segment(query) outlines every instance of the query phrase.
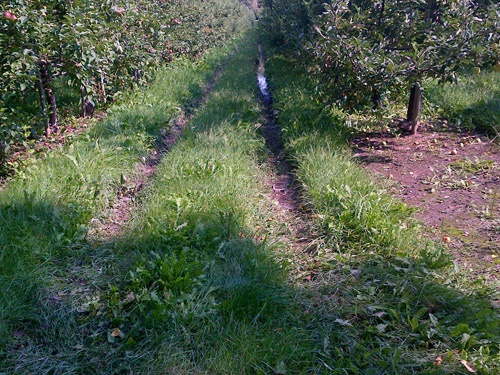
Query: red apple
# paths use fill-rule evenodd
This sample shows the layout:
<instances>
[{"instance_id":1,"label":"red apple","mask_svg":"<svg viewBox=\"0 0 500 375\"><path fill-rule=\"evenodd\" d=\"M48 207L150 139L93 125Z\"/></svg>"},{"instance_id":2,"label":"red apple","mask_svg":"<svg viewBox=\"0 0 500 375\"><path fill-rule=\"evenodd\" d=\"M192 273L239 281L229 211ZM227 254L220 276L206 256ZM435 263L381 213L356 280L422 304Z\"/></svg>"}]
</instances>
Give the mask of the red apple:
<instances>
[{"instance_id":1,"label":"red apple","mask_svg":"<svg viewBox=\"0 0 500 375\"><path fill-rule=\"evenodd\" d=\"M3 16L5 19L9 19L9 20L13 21L17 20L17 17L13 14L7 11L6 10L3 14Z\"/></svg>"}]
</instances>

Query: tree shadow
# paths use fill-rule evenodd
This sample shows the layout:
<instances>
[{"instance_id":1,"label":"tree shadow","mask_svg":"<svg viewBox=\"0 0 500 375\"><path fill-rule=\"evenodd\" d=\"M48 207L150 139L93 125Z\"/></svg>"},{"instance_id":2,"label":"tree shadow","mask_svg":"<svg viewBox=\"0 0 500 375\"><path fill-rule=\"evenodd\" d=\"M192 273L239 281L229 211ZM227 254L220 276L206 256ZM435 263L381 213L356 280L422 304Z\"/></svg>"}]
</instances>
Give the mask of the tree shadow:
<instances>
[{"instance_id":1,"label":"tree shadow","mask_svg":"<svg viewBox=\"0 0 500 375\"><path fill-rule=\"evenodd\" d=\"M88 218L88 213L72 205L54 204L27 193L18 197L9 196L7 190L3 196L3 202L0 206L0 285L0 297L0 358L7 356L22 346L27 336L34 333L43 320L43 306L51 297L51 289L54 284L51 280L54 270L61 266L77 247L69 244L82 238L84 233L82 225Z\"/></svg>"}]
</instances>

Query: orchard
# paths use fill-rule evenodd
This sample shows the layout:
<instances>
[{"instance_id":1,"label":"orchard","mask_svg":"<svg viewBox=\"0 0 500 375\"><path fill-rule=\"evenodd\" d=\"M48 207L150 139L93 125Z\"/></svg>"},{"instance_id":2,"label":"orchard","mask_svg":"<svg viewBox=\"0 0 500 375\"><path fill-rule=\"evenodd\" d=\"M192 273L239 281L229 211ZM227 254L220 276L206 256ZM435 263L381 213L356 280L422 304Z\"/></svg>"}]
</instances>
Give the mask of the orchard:
<instances>
[{"instance_id":1,"label":"orchard","mask_svg":"<svg viewBox=\"0 0 500 375\"><path fill-rule=\"evenodd\" d=\"M219 0L201 1L108 1L84 0L64 1L60 0L36 1L11 0L2 2L0 25L0 129L0 137L6 145L58 132L60 125L60 102L64 92L69 92L72 97L70 111L86 116L92 113L95 108L115 99L120 92L148 82L157 68L181 57L195 58L201 55L210 47L223 44L233 33L240 9L233 4Z\"/></svg>"},{"instance_id":2,"label":"orchard","mask_svg":"<svg viewBox=\"0 0 500 375\"><path fill-rule=\"evenodd\" d=\"M475 73L481 68L494 69L500 57L500 6L498 2L461 0L443 1L428 0L396 1L372 1L358 0L324 1L310 0L305 2L295 1L267 0L268 8L264 22L269 29L274 31L274 41L290 47L299 57L310 72L319 76L333 101L346 108L381 107L385 101L405 101L410 87L415 84L421 85L426 78L435 78L443 82L455 81L458 72L474 68Z\"/></svg>"}]
</instances>

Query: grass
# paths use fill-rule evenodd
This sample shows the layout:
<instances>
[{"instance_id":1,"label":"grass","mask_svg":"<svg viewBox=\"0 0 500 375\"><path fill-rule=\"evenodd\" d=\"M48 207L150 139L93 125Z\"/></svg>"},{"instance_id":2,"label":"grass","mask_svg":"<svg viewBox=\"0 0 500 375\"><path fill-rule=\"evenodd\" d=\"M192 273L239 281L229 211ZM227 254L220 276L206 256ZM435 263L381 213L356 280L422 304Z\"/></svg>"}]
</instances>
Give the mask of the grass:
<instances>
[{"instance_id":1,"label":"grass","mask_svg":"<svg viewBox=\"0 0 500 375\"><path fill-rule=\"evenodd\" d=\"M374 183L352 159L345 145L349 118L333 107L324 106L313 82L285 58L278 56L270 59L268 69L280 123L283 127L289 157L295 162L297 175L305 189L304 199L311 207L324 234L313 260L304 258L298 267L311 267L313 281L299 283L305 309L317 318L316 334L326 342L321 358L331 373L452 374L468 373L465 363L479 373L495 374L500 366L499 348L500 318L490 303L496 298L494 291L478 282L473 284L464 272L451 265L450 259L439 245L425 239L421 234L424 230L412 216L411 209L389 197L382 187Z\"/></svg>"},{"instance_id":2,"label":"grass","mask_svg":"<svg viewBox=\"0 0 500 375\"><path fill-rule=\"evenodd\" d=\"M133 93L124 98L122 105L114 108L103 121L97 124L86 134L81 135L69 145L50 153L46 157L33 162L13 179L0 193L0 286L2 293L0 300L0 363L11 363L11 356L18 357L32 351L26 360L46 353L41 342L57 341L55 337L47 337L51 325L55 332L64 331L70 340L75 336L74 330L83 329L77 323L78 315L71 307L54 303L66 298L66 291L58 291L58 279L64 275L72 283L71 273L74 267L79 267L80 257L96 264L102 264L101 256L106 256L99 249L95 251L86 244L85 238L90 220L113 202L122 176L134 173L134 165L153 148L154 141L182 109L186 108L200 98L202 85L207 81L226 52L220 51L209 56L195 64L180 62L169 69L158 71L156 80L147 89ZM10 371L20 366L20 373L35 371L37 361L25 368L25 362L9 367ZM52 310L61 314L60 318L52 319ZM16 352L16 346L27 347L25 351ZM81 362L76 361L74 366L81 366Z\"/></svg>"},{"instance_id":3,"label":"grass","mask_svg":"<svg viewBox=\"0 0 500 375\"><path fill-rule=\"evenodd\" d=\"M276 217L264 183L270 172L264 165L268 152L260 135L261 113L255 85L256 36L252 31L238 44L237 53L198 65L185 64L159 74L156 82L146 91L130 96L103 121L72 144L34 165L0 193L1 243L1 312L0 373L27 374L245 374L468 374L464 362L482 374L497 374L499 367L500 319L490 303L491 293L479 284L472 286L465 275L452 267L442 248L421 236L422 229L409 208L393 200L353 162L345 146L347 133L342 112L323 104L313 84L293 63L276 55L268 64L279 123L283 126L287 154L304 189L304 204L310 208L312 225L318 234L308 253L297 253L281 238L291 234ZM148 152L166 124L201 94L200 88L221 61L224 69L206 103L199 109L193 108L189 128L162 160L153 179L137 199L133 217L121 237L99 242L85 237L87 223L113 201L122 175L130 174L136 162Z\"/></svg>"},{"instance_id":4,"label":"grass","mask_svg":"<svg viewBox=\"0 0 500 375\"><path fill-rule=\"evenodd\" d=\"M483 132L492 136L498 136L500 129L500 93L498 90L500 83L500 74L497 72L483 72L478 75L470 74L462 74L456 83L449 83L441 85L434 81L429 81L425 86L425 113L433 117L440 116L448 119L461 128Z\"/></svg>"},{"instance_id":5,"label":"grass","mask_svg":"<svg viewBox=\"0 0 500 375\"><path fill-rule=\"evenodd\" d=\"M256 240L255 235L259 227L267 226L271 216L270 203L263 198L265 172L258 163L265 155L262 139L255 132L261 119L255 90L253 64L257 52L255 39L250 39L235 58L226 66L208 102L192 120L192 128L166 156L159 168L155 181L145 194L143 203L126 239L121 252L135 255L128 275L115 289L118 312L108 311L116 319L109 328L117 327L127 333L122 341L147 345L154 354L146 365L150 373L271 373L275 368L303 369L301 361L307 362L308 340L304 328L295 328L293 294L287 284L284 271L276 259L272 244ZM119 306L131 292L135 297L124 309Z\"/></svg>"}]
</instances>

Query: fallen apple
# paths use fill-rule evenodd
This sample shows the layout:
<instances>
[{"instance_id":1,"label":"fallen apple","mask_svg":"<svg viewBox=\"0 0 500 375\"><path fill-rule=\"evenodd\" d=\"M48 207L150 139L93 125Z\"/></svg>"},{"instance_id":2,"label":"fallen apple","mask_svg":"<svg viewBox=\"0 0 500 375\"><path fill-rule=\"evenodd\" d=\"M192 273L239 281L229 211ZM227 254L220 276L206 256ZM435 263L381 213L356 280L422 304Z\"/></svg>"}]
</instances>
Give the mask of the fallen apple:
<instances>
[{"instance_id":1,"label":"fallen apple","mask_svg":"<svg viewBox=\"0 0 500 375\"><path fill-rule=\"evenodd\" d=\"M479 67L474 67L472 68L472 72L475 76L476 75L480 74L481 70Z\"/></svg>"},{"instance_id":2,"label":"fallen apple","mask_svg":"<svg viewBox=\"0 0 500 375\"><path fill-rule=\"evenodd\" d=\"M13 21L17 20L17 16L7 11L6 10L3 14L3 16L5 19L9 19L9 20Z\"/></svg>"}]
</instances>

